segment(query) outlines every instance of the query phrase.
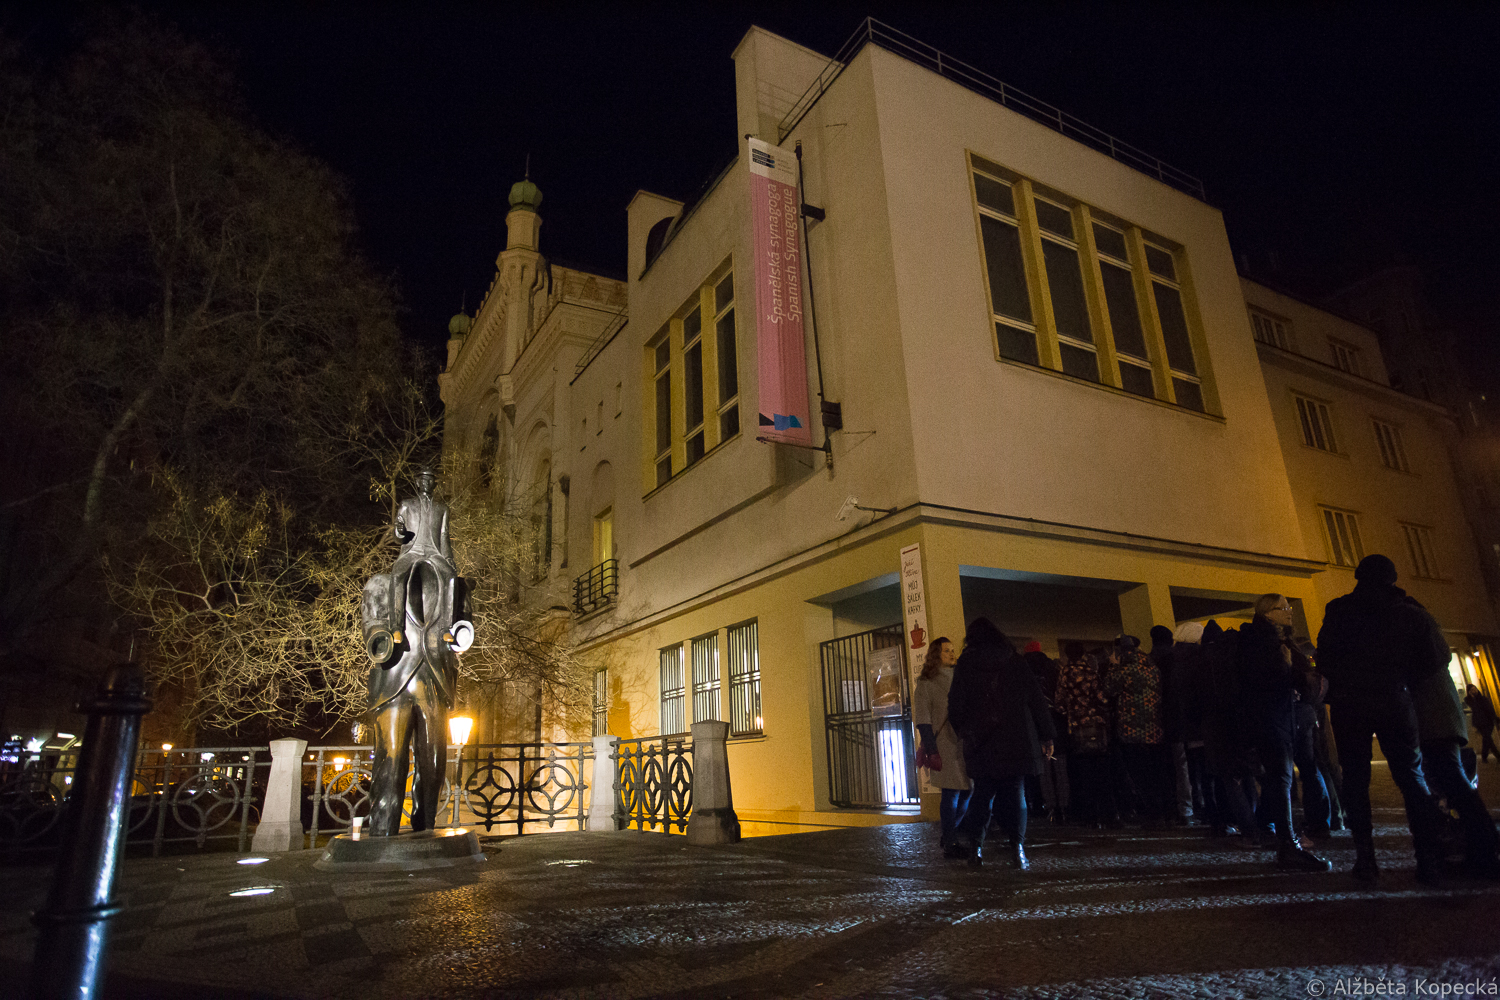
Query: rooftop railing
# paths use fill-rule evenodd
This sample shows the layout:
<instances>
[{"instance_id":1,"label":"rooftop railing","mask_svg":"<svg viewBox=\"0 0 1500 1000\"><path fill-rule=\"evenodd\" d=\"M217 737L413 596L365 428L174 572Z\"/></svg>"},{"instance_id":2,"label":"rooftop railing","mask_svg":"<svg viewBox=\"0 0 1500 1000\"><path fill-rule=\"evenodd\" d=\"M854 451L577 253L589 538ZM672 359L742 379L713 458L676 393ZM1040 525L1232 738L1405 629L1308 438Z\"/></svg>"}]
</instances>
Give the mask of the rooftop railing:
<instances>
[{"instance_id":1,"label":"rooftop railing","mask_svg":"<svg viewBox=\"0 0 1500 1000\"><path fill-rule=\"evenodd\" d=\"M1198 199L1206 201L1203 181L1077 118L911 36L871 18L867 17L779 123L778 142L783 142L864 45L872 43L928 69L1037 122Z\"/></svg>"}]
</instances>

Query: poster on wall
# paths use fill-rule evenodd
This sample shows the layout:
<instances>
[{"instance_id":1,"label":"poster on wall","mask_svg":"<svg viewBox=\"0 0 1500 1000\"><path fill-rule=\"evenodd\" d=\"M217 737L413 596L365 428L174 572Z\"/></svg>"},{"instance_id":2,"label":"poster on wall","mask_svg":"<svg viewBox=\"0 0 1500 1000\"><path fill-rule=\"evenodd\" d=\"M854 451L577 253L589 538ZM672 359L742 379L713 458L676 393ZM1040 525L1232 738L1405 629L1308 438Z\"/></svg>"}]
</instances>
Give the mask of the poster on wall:
<instances>
[{"instance_id":1,"label":"poster on wall","mask_svg":"<svg viewBox=\"0 0 1500 1000\"><path fill-rule=\"evenodd\" d=\"M899 645L869 651L866 656L866 668L870 699L871 714L877 718L903 715L902 687L903 683L902 660L903 650Z\"/></svg>"},{"instance_id":2,"label":"poster on wall","mask_svg":"<svg viewBox=\"0 0 1500 1000\"><path fill-rule=\"evenodd\" d=\"M798 225L800 205L795 154L752 137L748 142L750 196L753 238L755 315L759 384L757 436L771 441L811 446L801 280L802 253Z\"/></svg>"},{"instance_id":3,"label":"poster on wall","mask_svg":"<svg viewBox=\"0 0 1500 1000\"><path fill-rule=\"evenodd\" d=\"M911 655L910 660L914 665L921 664L926 654L927 640L927 616L919 544L913 544L900 550L900 578L903 618L906 646Z\"/></svg>"}]
</instances>

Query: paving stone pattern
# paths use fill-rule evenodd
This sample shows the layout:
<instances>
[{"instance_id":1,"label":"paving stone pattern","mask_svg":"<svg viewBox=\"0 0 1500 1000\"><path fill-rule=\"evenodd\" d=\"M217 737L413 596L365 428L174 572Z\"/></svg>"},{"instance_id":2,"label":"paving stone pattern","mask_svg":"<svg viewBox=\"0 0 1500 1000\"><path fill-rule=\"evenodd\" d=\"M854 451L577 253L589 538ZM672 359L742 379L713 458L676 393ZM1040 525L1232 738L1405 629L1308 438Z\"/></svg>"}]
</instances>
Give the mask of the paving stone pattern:
<instances>
[{"instance_id":1,"label":"paving stone pattern","mask_svg":"<svg viewBox=\"0 0 1500 1000\"><path fill-rule=\"evenodd\" d=\"M1334 874L1282 873L1269 852L1245 851L1208 838L1197 828L1103 833L1033 824L1032 871L1020 875L996 863L978 872L938 856L934 824L914 824L762 838L719 849L688 848L680 836L566 833L486 841L487 861L470 867L410 874L338 875L314 871L315 851L279 855L259 866L240 866L236 854L130 860L120 885L128 910L117 923L105 998L283 998L843 998L1156 998L1341 996L1363 985L1402 983L1408 996L1441 984L1491 983L1500 977L1500 885L1456 880L1436 890L1418 885L1396 794L1386 778L1377 790L1377 834L1384 874L1378 888L1366 889L1347 875L1354 850L1345 835L1328 846ZM0 997L21 982L34 940L27 918L46 893L45 869L0 868ZM1484 766L1484 788L1500 786L1500 765ZM274 888L268 895L233 897L230 892L255 885Z\"/></svg>"}]
</instances>

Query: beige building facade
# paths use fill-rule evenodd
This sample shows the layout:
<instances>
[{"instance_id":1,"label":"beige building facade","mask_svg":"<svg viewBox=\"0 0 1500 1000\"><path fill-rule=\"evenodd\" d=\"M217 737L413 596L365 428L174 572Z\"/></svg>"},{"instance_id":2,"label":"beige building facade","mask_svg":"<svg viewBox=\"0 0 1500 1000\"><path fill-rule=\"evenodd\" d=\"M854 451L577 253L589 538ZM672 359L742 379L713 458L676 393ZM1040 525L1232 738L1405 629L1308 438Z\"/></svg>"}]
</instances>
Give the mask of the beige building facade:
<instances>
[{"instance_id":1,"label":"beige building facade","mask_svg":"<svg viewBox=\"0 0 1500 1000\"><path fill-rule=\"evenodd\" d=\"M735 50L737 132L801 153L810 324L806 366L813 420L824 401L840 404L842 429L813 428L813 450L758 441L755 275L745 150L694 205L640 191L629 206L625 282L545 268L536 205L513 192L509 248L499 256L496 285L467 333L454 336L444 383L450 454L489 475L552 497L545 584L570 610L574 645L598 669L595 731L626 737L682 732L697 718L728 720L735 804L747 835L917 818L923 798L910 767L910 717L873 711L868 652L912 640L903 618L902 551L916 545L927 637L961 638L966 621L985 613L1016 640L1100 642L1191 619L1238 614L1264 591L1292 597L1302 629L1315 636L1325 600L1348 589L1348 571L1332 568L1316 513L1324 507L1361 514L1372 545L1395 548L1402 523L1429 527L1442 572L1416 587L1463 650L1495 628L1472 582L1442 463L1425 449L1442 438L1443 411L1392 392L1377 376L1308 393L1352 410L1351 392L1408 434L1416 470L1398 473L1412 505L1379 513L1360 494L1368 441L1345 457L1303 454L1289 445L1288 396L1317 381L1304 357L1258 344L1246 298L1264 293L1271 311L1294 311L1237 276L1221 214L1132 151L1130 163L1067 136L885 45L864 43L838 62L753 27ZM1368 351L1356 327L1340 335Z\"/></svg>"}]
</instances>

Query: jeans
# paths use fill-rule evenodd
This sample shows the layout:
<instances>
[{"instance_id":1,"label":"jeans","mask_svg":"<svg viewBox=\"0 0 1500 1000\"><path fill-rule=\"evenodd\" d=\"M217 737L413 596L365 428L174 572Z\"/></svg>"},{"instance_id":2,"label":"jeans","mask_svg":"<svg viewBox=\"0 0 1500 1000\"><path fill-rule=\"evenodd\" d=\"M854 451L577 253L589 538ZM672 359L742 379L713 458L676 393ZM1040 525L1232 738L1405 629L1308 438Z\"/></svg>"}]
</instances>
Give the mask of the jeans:
<instances>
[{"instance_id":1,"label":"jeans","mask_svg":"<svg viewBox=\"0 0 1500 1000\"><path fill-rule=\"evenodd\" d=\"M1301 783L1304 824L1309 830L1327 832L1330 827L1330 805L1328 793L1316 757L1313 740L1318 736L1317 714L1311 706L1299 705L1297 709L1296 728L1293 749L1293 758Z\"/></svg>"},{"instance_id":2,"label":"jeans","mask_svg":"<svg viewBox=\"0 0 1500 1000\"><path fill-rule=\"evenodd\" d=\"M1435 859L1441 856L1439 837L1442 820L1421 772L1421 756L1415 712L1409 695L1403 690L1386 698L1342 702L1331 706L1331 721L1344 780L1342 799L1349 827L1358 848L1370 849L1373 829L1369 792L1373 737L1378 739L1393 779L1402 794L1417 858Z\"/></svg>"},{"instance_id":3,"label":"jeans","mask_svg":"<svg viewBox=\"0 0 1500 1000\"><path fill-rule=\"evenodd\" d=\"M1471 860L1493 859L1496 853L1498 836L1495 824L1479 794L1469 782L1461 761L1459 740L1454 739L1425 741L1421 742L1422 771L1431 791L1443 797L1449 808L1458 813L1463 832L1466 857Z\"/></svg>"},{"instance_id":4,"label":"jeans","mask_svg":"<svg viewBox=\"0 0 1500 1000\"><path fill-rule=\"evenodd\" d=\"M990 823L992 812L997 813L1001 823L1008 831L1012 845L1024 844L1027 822L1027 811L1024 792L1024 775L1017 775L975 780L967 815L964 822L969 837L977 852L981 850Z\"/></svg>"},{"instance_id":5,"label":"jeans","mask_svg":"<svg viewBox=\"0 0 1500 1000\"><path fill-rule=\"evenodd\" d=\"M1295 837L1292 821L1291 794L1293 775L1293 753L1290 741L1264 737L1257 746L1257 754L1265 772L1260 781L1260 800L1257 817L1264 827L1273 827L1278 841L1287 842Z\"/></svg>"},{"instance_id":6,"label":"jeans","mask_svg":"<svg viewBox=\"0 0 1500 1000\"><path fill-rule=\"evenodd\" d=\"M972 790L952 789L941 789L940 808L940 843L946 847L954 842L955 835L967 812Z\"/></svg>"}]
</instances>

